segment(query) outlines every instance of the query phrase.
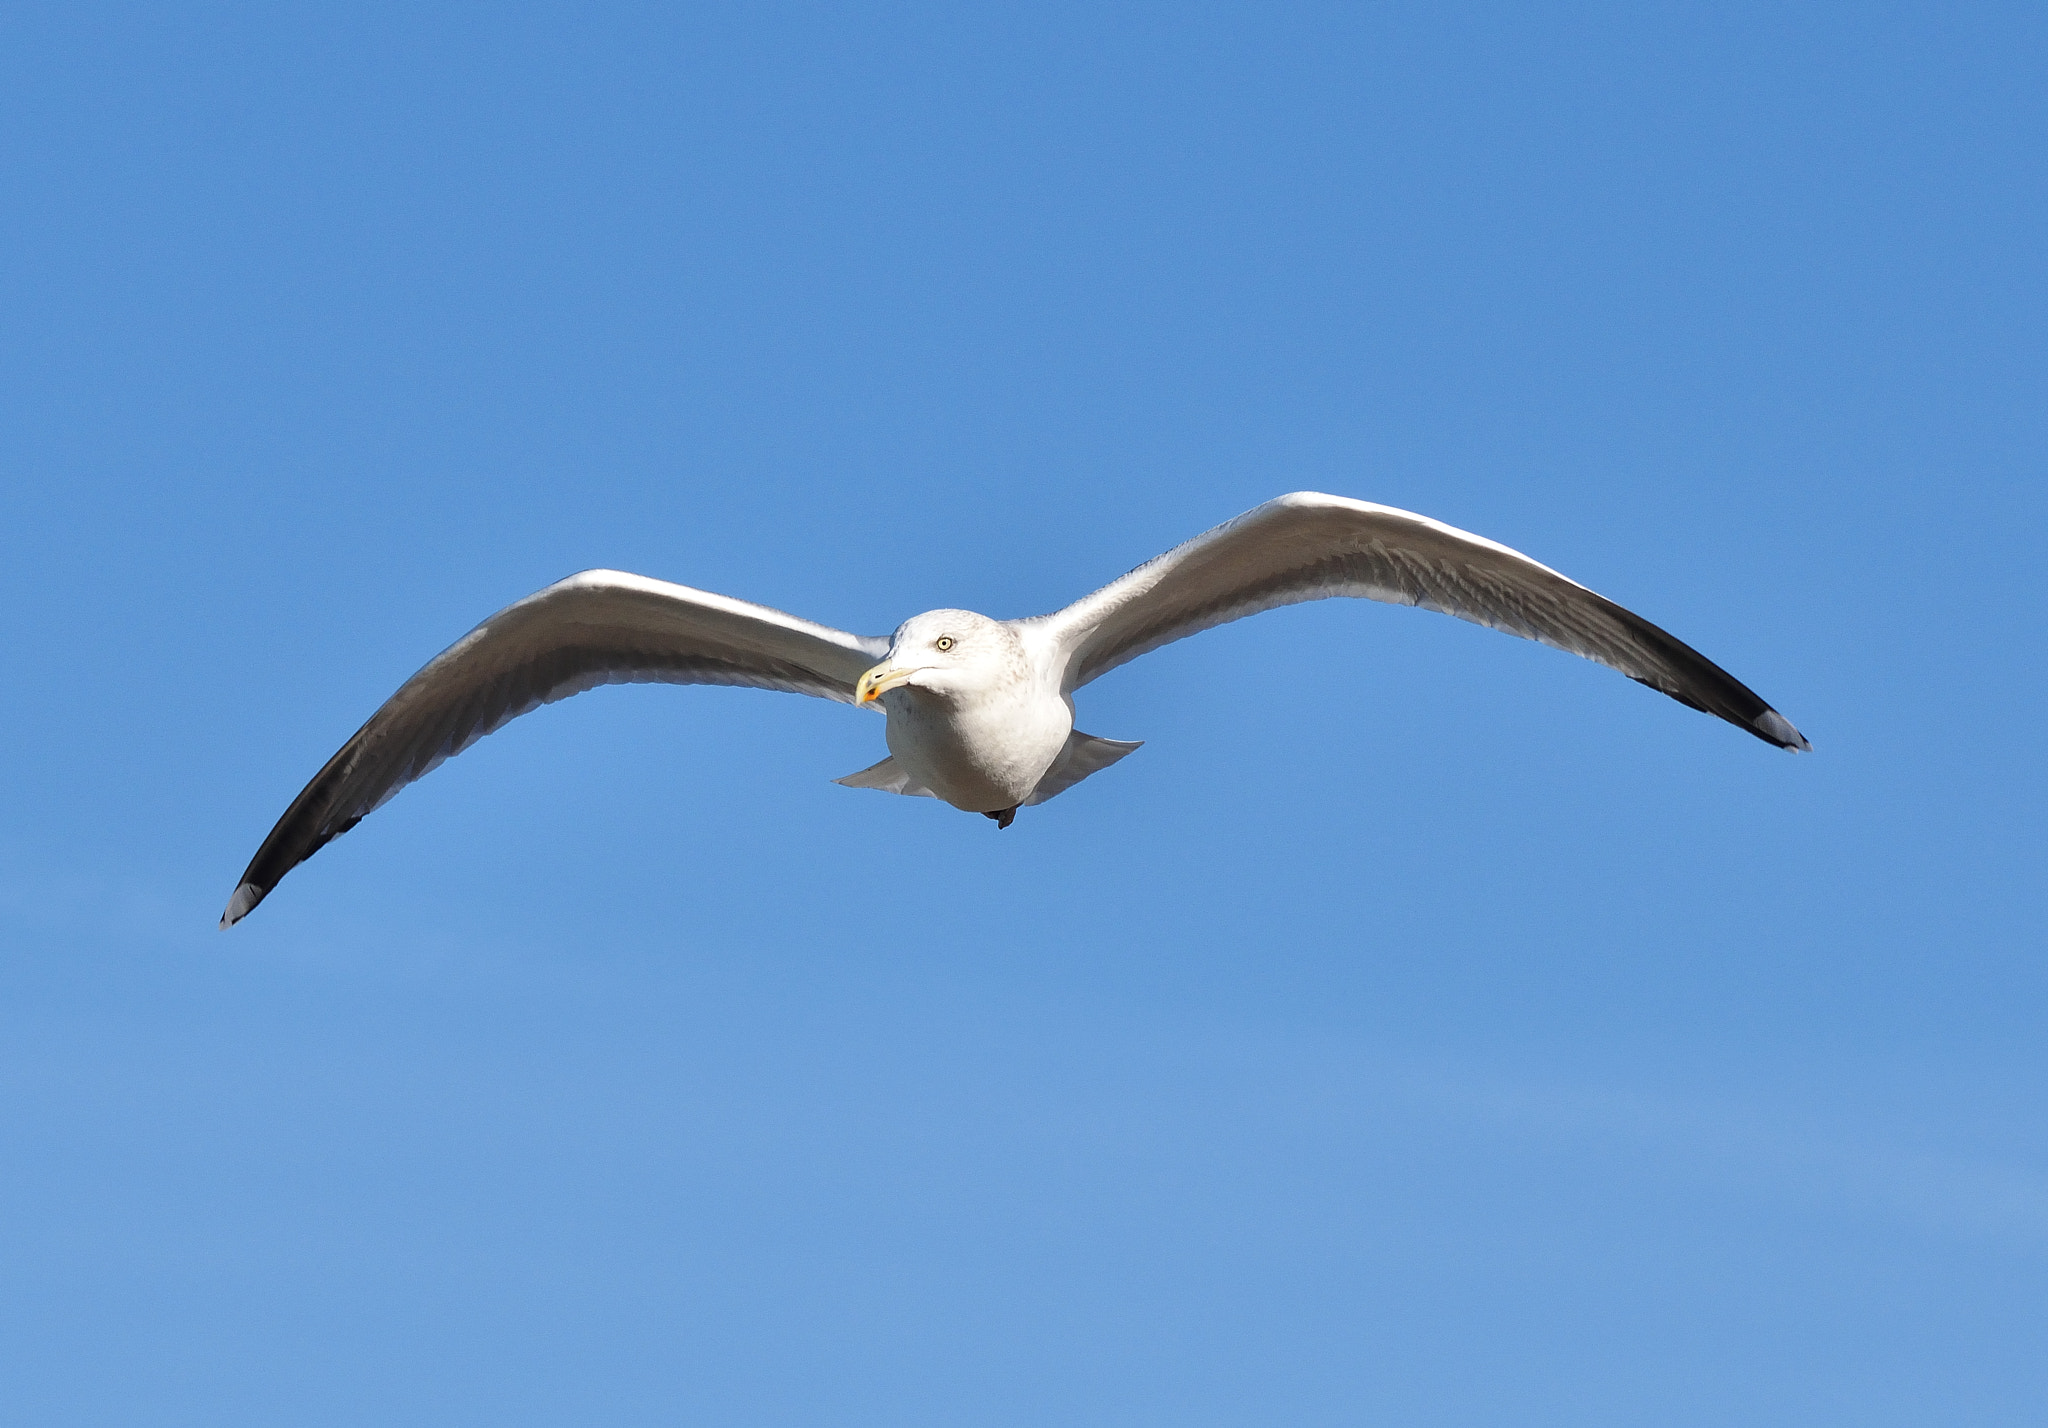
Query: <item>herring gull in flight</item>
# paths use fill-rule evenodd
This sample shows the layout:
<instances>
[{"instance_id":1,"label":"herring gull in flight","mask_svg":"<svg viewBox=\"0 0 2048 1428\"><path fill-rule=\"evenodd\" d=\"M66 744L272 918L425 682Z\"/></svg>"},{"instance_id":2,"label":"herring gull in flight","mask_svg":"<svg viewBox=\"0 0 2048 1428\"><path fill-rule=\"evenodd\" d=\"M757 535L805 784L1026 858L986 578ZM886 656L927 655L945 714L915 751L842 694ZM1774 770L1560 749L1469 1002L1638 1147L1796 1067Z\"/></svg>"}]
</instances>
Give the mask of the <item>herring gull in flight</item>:
<instances>
[{"instance_id":1,"label":"herring gull in flight","mask_svg":"<svg viewBox=\"0 0 2048 1428\"><path fill-rule=\"evenodd\" d=\"M223 913L222 928L242 919L290 870L415 780L520 714L604 683L737 684L812 695L885 711L888 757L839 784L935 798L1008 826L1019 808L1044 802L1140 747L1075 730L1072 692L1131 659L1196 632L1278 606L1331 597L1359 597L1434 610L1594 660L1783 749L1809 750L1808 741L1775 709L1704 656L1642 618L1512 549L1412 512L1309 491L1282 496L1182 544L1057 613L1005 622L957 609L916 614L887 638L857 636L747 602L617 571L587 570L497 612L411 677L336 753L291 804L256 853Z\"/></svg>"}]
</instances>

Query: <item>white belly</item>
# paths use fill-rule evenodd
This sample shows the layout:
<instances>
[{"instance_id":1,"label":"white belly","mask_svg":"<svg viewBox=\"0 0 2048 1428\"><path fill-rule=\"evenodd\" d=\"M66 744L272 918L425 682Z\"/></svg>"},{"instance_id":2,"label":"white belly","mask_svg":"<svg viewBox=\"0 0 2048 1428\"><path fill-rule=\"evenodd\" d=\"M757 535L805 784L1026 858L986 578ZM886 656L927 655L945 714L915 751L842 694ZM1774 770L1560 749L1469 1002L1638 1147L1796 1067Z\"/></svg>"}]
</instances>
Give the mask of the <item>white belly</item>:
<instances>
[{"instance_id":1,"label":"white belly","mask_svg":"<svg viewBox=\"0 0 2048 1428\"><path fill-rule=\"evenodd\" d=\"M1064 746L1072 727L1071 713L1064 699L1041 697L960 706L946 704L917 689L906 687L888 691L881 698L888 716L886 738L893 758L911 778L957 808L978 813L1014 808L1028 798Z\"/></svg>"}]
</instances>

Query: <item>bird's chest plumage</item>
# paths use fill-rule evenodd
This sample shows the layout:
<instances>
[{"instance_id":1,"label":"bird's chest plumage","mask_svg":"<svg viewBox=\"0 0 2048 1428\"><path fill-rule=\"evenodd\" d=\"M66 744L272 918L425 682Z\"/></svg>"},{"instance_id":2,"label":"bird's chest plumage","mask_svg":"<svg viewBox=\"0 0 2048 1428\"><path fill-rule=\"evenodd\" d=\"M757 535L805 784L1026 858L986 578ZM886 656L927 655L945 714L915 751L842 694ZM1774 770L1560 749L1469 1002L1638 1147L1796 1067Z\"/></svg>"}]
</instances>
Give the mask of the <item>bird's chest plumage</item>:
<instances>
[{"instance_id":1,"label":"bird's chest plumage","mask_svg":"<svg viewBox=\"0 0 2048 1428\"><path fill-rule=\"evenodd\" d=\"M993 811L1015 807L1028 798L1064 746L1073 725L1065 700L1030 690L1013 697L956 702L938 699L921 690L903 687L882 696L888 718L886 738L892 756L915 780L955 807L971 811Z\"/></svg>"}]
</instances>

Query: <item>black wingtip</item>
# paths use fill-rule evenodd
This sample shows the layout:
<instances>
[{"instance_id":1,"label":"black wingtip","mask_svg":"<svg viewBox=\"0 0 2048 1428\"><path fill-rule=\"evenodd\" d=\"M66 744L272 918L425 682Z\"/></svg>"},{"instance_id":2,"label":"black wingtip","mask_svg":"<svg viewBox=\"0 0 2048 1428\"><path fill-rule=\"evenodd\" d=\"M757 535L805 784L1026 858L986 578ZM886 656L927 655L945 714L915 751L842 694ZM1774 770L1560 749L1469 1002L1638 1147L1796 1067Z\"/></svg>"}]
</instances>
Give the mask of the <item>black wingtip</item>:
<instances>
[{"instance_id":1,"label":"black wingtip","mask_svg":"<svg viewBox=\"0 0 2048 1428\"><path fill-rule=\"evenodd\" d=\"M226 930L247 915L250 910L262 900L265 890L250 882L243 882L238 886L226 907L219 923L220 930Z\"/></svg>"},{"instance_id":2,"label":"black wingtip","mask_svg":"<svg viewBox=\"0 0 2048 1428\"><path fill-rule=\"evenodd\" d=\"M1774 709L1767 708L1754 718L1753 725L1763 736L1782 747L1795 752L1812 752L1812 745L1793 725Z\"/></svg>"}]
</instances>

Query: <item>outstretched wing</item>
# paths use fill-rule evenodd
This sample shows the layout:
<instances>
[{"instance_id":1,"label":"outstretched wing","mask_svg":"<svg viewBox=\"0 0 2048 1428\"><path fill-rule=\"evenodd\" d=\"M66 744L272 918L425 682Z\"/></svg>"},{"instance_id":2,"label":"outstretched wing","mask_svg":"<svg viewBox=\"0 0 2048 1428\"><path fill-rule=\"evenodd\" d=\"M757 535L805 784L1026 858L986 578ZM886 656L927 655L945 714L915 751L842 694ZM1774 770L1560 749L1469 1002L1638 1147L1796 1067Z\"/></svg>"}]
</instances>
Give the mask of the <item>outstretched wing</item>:
<instances>
[{"instance_id":1,"label":"outstretched wing","mask_svg":"<svg viewBox=\"0 0 2048 1428\"><path fill-rule=\"evenodd\" d=\"M621 572L596 569L567 578L494 614L414 675L345 744L297 797L258 850L222 916L223 928L245 916L290 870L413 781L522 713L602 684L638 682L736 685L781 690L850 702L860 674L887 653L888 641L859 637L747 602Z\"/></svg>"},{"instance_id":2,"label":"outstretched wing","mask_svg":"<svg viewBox=\"0 0 2048 1428\"><path fill-rule=\"evenodd\" d=\"M1280 497L1169 551L1059 612L1026 623L1053 639L1066 658L1065 689L1070 691L1151 650L1205 629L1282 605L1340 596L1419 606L1559 648L1609 666L1694 708L1716 715L1779 747L1807 751L1809 742L1780 714L1729 674L1664 630L1514 550L1412 512L1304 491Z\"/></svg>"}]
</instances>

